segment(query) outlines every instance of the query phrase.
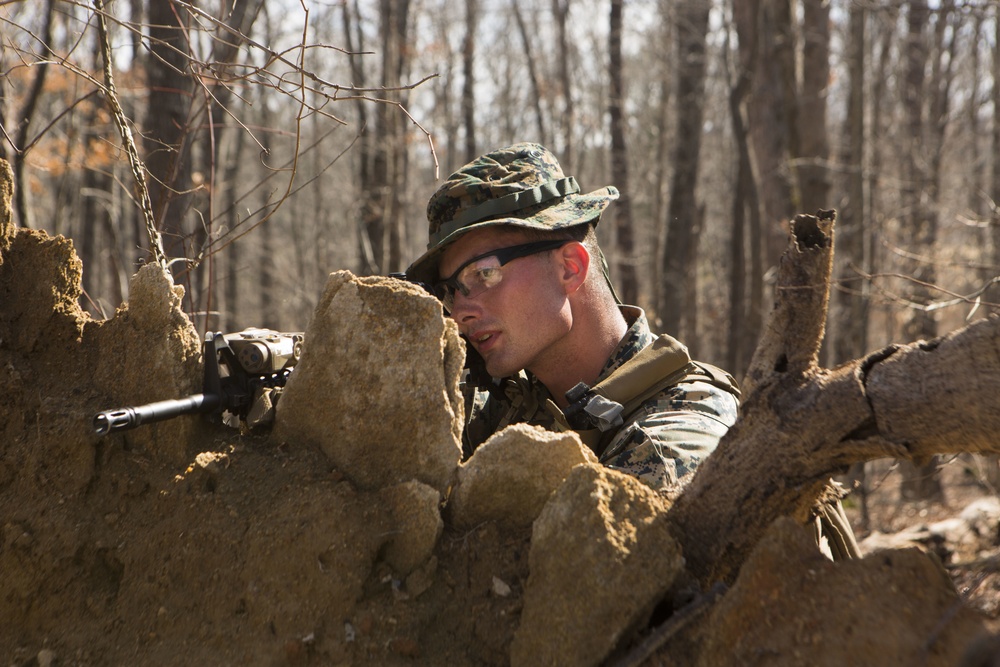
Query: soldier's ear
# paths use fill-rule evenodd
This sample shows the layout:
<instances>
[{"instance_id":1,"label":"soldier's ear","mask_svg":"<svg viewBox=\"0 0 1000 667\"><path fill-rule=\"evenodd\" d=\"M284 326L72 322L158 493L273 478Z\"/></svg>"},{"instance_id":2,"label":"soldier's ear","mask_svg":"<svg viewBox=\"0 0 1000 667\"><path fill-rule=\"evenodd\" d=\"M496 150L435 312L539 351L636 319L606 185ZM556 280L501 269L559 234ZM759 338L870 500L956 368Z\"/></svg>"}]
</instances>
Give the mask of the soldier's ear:
<instances>
[{"instance_id":1,"label":"soldier's ear","mask_svg":"<svg viewBox=\"0 0 1000 667\"><path fill-rule=\"evenodd\" d=\"M578 290L585 282L591 266L591 260L590 253L582 243L575 241L571 241L556 251L559 260L560 280L567 294Z\"/></svg>"}]
</instances>

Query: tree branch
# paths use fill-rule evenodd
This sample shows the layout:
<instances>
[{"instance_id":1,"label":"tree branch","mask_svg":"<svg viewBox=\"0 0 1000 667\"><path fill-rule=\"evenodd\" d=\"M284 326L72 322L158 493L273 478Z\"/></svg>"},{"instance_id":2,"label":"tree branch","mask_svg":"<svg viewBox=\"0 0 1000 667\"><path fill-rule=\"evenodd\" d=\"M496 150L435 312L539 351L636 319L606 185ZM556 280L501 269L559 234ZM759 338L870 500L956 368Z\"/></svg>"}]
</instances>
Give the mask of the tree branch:
<instances>
[{"instance_id":1,"label":"tree branch","mask_svg":"<svg viewBox=\"0 0 1000 667\"><path fill-rule=\"evenodd\" d=\"M789 248L780 260L775 290L775 307L766 326L742 384L746 394L751 394L760 382L776 373L802 373L815 366L825 327L833 253L833 228L836 212L826 211L817 216L798 215L792 222Z\"/></svg>"},{"instance_id":2,"label":"tree branch","mask_svg":"<svg viewBox=\"0 0 1000 667\"><path fill-rule=\"evenodd\" d=\"M151 202L145 178L146 170L140 158L126 118L119 102L113 76L112 58L103 0L93 0L98 26L100 41L100 47L104 68L104 93L122 139L124 148L129 160L139 197L139 201L150 243L150 247L155 260L165 272L169 273L169 266L162 244L161 238L154 221Z\"/></svg>"}]
</instances>

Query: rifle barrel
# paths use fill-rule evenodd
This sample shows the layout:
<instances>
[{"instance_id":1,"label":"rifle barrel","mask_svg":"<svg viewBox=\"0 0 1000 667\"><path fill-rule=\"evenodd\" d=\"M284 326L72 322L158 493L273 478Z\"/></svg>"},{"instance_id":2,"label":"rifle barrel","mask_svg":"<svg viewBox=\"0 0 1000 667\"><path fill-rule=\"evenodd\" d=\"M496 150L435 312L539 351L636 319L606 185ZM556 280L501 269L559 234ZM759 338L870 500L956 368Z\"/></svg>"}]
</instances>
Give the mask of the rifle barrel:
<instances>
[{"instance_id":1,"label":"rifle barrel","mask_svg":"<svg viewBox=\"0 0 1000 667\"><path fill-rule=\"evenodd\" d=\"M185 414L205 413L214 411L223 405L223 397L217 394L203 394L192 395L181 399L170 399L133 407L127 407L100 412L94 417L93 424L96 435L105 435L111 432L131 429L143 424L161 421Z\"/></svg>"}]
</instances>

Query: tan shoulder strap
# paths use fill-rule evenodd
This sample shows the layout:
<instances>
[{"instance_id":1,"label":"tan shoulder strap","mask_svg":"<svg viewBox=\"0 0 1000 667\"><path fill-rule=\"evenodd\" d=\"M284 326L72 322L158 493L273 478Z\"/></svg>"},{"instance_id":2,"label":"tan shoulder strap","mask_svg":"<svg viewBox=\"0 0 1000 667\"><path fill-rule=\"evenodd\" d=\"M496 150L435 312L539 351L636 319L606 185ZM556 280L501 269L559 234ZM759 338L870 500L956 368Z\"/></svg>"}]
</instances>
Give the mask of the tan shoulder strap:
<instances>
[{"instance_id":1,"label":"tan shoulder strap","mask_svg":"<svg viewBox=\"0 0 1000 667\"><path fill-rule=\"evenodd\" d=\"M643 397L652 386L660 387L664 379L673 377L691 363L686 347L674 338L665 335L659 337L593 387L580 383L567 392L566 396L570 404L564 411L568 421L576 431L596 427L603 433L622 424L626 406L634 403L635 399Z\"/></svg>"},{"instance_id":2,"label":"tan shoulder strap","mask_svg":"<svg viewBox=\"0 0 1000 667\"><path fill-rule=\"evenodd\" d=\"M570 404L564 411L568 422L578 431L595 428L604 433L621 425L624 419L646 401L665 389L682 381L703 380L731 392L738 398L740 393L735 380L726 372L712 365L691 361L686 346L670 336L662 335L593 387L581 383L566 393Z\"/></svg>"},{"instance_id":3,"label":"tan shoulder strap","mask_svg":"<svg viewBox=\"0 0 1000 667\"><path fill-rule=\"evenodd\" d=\"M674 338L665 335L659 337L650 345L641 350L633 357L591 388L592 392L623 405L643 393L649 388L687 366L691 360L686 347Z\"/></svg>"}]
</instances>

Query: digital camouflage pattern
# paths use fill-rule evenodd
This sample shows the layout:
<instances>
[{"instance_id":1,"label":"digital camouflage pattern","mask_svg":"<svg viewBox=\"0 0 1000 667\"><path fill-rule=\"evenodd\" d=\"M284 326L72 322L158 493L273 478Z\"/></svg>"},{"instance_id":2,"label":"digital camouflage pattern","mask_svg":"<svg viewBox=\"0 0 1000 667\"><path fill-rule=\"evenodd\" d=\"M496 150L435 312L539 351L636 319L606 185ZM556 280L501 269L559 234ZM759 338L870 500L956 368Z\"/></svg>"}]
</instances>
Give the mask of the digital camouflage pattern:
<instances>
[{"instance_id":1,"label":"digital camouflage pattern","mask_svg":"<svg viewBox=\"0 0 1000 667\"><path fill-rule=\"evenodd\" d=\"M407 269L406 274L412 280L428 283L438 280L437 266L441 251L461 236L475 229L501 224L543 230L553 230L589 223L596 224L605 208L619 196L618 189L609 186L588 194L580 194L580 188L574 178L565 176L555 156L545 148L535 143L519 143L481 156L452 174L430 198L427 209L429 239L427 251Z\"/></svg>"},{"instance_id":2,"label":"digital camouflage pattern","mask_svg":"<svg viewBox=\"0 0 1000 667\"><path fill-rule=\"evenodd\" d=\"M738 414L738 400L734 394L708 381L695 379L682 381L659 392L630 414L598 455L603 464L635 477L657 490L669 490L687 479L715 448L722 437L735 422ZM554 430L568 430L564 417L546 387L523 371L519 376L506 381L502 397L481 390L468 394L465 451L467 456L492 433L512 423L526 422ZM658 337L650 331L645 314L637 307L621 306L630 327L600 374L599 381L624 364Z\"/></svg>"}]
</instances>

